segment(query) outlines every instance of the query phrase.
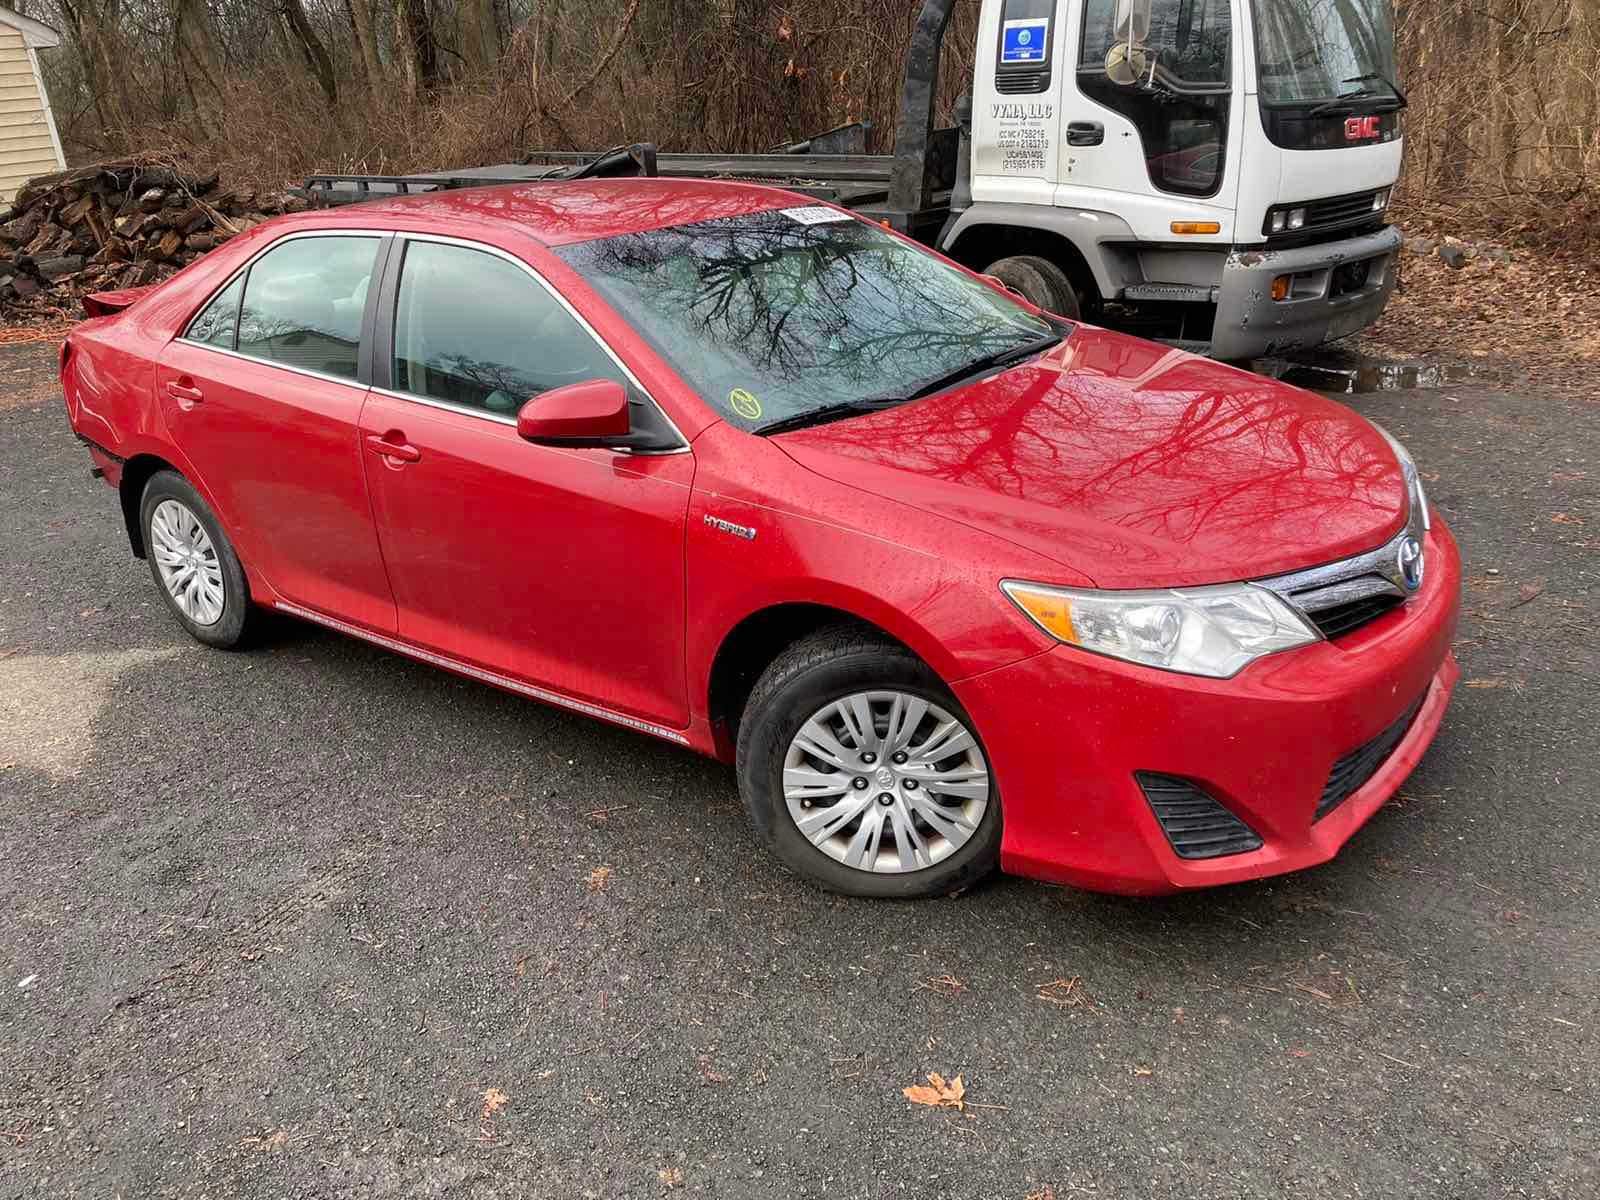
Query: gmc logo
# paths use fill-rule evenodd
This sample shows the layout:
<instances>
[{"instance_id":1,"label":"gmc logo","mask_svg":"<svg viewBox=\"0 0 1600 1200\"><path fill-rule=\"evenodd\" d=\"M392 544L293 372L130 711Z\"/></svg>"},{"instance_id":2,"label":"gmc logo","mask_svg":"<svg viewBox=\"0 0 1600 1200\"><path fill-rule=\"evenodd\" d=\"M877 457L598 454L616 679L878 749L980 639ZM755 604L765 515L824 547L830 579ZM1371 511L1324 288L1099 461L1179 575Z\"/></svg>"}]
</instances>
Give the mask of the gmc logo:
<instances>
[{"instance_id":1,"label":"gmc logo","mask_svg":"<svg viewBox=\"0 0 1600 1200\"><path fill-rule=\"evenodd\" d=\"M1347 141L1365 140L1378 137L1380 132L1380 117L1373 115L1366 116L1352 116L1345 119L1344 126L1344 134Z\"/></svg>"}]
</instances>

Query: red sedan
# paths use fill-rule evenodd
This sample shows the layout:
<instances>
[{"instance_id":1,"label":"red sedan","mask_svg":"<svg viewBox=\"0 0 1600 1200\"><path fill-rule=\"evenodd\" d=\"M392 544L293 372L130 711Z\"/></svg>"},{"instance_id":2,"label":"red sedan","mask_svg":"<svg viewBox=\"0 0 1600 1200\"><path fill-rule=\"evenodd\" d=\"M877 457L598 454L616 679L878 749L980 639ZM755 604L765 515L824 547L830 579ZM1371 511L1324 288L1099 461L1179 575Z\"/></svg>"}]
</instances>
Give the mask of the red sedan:
<instances>
[{"instance_id":1,"label":"red sedan","mask_svg":"<svg viewBox=\"0 0 1600 1200\"><path fill-rule=\"evenodd\" d=\"M849 894L904 897L956 890L994 868L1105 890L1150 893L1265 876L1328 860L1396 789L1434 737L1452 689L1461 564L1449 531L1429 510L1414 463L1391 437L1336 403L1184 352L1058 319L873 223L777 189L709 182L615 180L436 193L278 219L250 230L155 288L96 296L61 352L70 423L120 500L129 538L180 625L211 647L243 645L264 609L293 615L520 694L732 761L755 830L797 873Z\"/></svg>"}]
</instances>

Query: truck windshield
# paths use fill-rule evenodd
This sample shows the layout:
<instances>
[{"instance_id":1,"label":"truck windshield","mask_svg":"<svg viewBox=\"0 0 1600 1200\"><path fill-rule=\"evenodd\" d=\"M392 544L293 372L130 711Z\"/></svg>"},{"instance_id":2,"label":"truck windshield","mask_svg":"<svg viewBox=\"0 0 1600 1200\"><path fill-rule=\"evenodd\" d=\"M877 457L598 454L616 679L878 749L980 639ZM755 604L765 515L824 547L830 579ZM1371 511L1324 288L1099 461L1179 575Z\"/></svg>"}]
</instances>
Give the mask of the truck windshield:
<instances>
[{"instance_id":1,"label":"truck windshield","mask_svg":"<svg viewBox=\"0 0 1600 1200\"><path fill-rule=\"evenodd\" d=\"M1344 96L1389 100L1399 98L1395 86L1394 40L1389 0L1255 0L1255 21L1258 52L1258 89L1261 100L1268 105L1291 105L1320 102Z\"/></svg>"},{"instance_id":2,"label":"truck windshield","mask_svg":"<svg viewBox=\"0 0 1600 1200\"><path fill-rule=\"evenodd\" d=\"M559 248L555 251L612 305L723 418L750 431L802 423L812 413L820 420L913 395L921 385L1061 333L1059 329L974 277L871 224L825 206L805 205L628 234Z\"/></svg>"}]
</instances>

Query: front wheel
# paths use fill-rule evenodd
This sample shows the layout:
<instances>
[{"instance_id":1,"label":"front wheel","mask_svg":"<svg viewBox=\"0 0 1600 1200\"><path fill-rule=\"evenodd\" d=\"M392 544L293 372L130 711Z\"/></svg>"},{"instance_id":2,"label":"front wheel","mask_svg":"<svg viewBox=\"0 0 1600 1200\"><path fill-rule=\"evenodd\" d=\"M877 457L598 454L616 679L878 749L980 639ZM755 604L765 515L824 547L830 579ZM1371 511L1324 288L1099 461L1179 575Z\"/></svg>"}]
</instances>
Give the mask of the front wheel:
<instances>
[{"instance_id":1,"label":"front wheel","mask_svg":"<svg viewBox=\"0 0 1600 1200\"><path fill-rule=\"evenodd\" d=\"M169 609L192 637L210 647L235 649L245 642L254 625L247 583L240 562L214 513L190 483L175 472L161 471L151 477L144 489L140 509L145 551L152 573Z\"/></svg>"},{"instance_id":2,"label":"front wheel","mask_svg":"<svg viewBox=\"0 0 1600 1200\"><path fill-rule=\"evenodd\" d=\"M865 631L843 627L815 633L784 652L766 670L751 696L740 725L737 754L740 789L755 828L771 850L792 870L830 889L850 895L879 898L913 898L954 892L989 874L999 858L1001 809L987 758L970 718L934 673L904 647Z\"/></svg>"}]
</instances>

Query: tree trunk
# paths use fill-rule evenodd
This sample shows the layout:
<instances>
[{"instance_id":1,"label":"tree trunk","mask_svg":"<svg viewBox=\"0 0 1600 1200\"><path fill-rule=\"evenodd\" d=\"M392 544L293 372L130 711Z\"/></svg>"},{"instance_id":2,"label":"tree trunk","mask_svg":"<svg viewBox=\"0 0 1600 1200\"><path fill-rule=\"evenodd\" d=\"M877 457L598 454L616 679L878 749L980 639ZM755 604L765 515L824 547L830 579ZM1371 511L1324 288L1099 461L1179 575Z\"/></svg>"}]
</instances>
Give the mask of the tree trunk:
<instances>
[{"instance_id":1,"label":"tree trunk","mask_svg":"<svg viewBox=\"0 0 1600 1200\"><path fill-rule=\"evenodd\" d=\"M461 52L469 72L480 75L493 69L499 57L499 37L493 0L459 0L458 9Z\"/></svg>"},{"instance_id":2,"label":"tree trunk","mask_svg":"<svg viewBox=\"0 0 1600 1200\"><path fill-rule=\"evenodd\" d=\"M301 0L283 0L282 11L292 33L302 49L306 62L331 106L337 101L337 82L331 58L310 23Z\"/></svg>"},{"instance_id":3,"label":"tree trunk","mask_svg":"<svg viewBox=\"0 0 1600 1200\"><path fill-rule=\"evenodd\" d=\"M346 0L356 50L363 67L369 87L377 89L384 79L384 70L378 54L377 34L372 7L369 0Z\"/></svg>"}]
</instances>

